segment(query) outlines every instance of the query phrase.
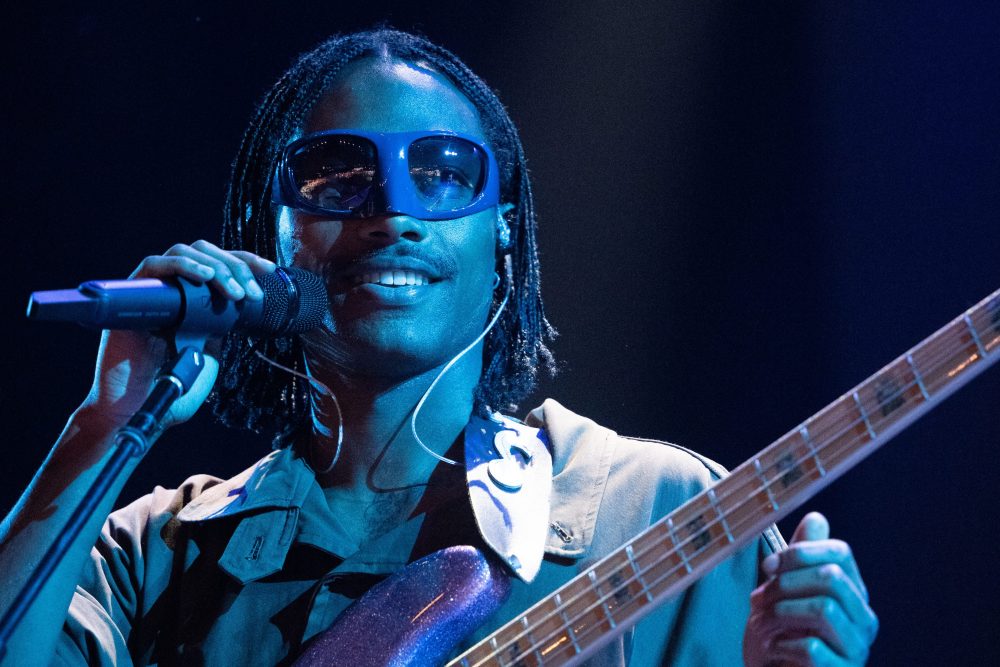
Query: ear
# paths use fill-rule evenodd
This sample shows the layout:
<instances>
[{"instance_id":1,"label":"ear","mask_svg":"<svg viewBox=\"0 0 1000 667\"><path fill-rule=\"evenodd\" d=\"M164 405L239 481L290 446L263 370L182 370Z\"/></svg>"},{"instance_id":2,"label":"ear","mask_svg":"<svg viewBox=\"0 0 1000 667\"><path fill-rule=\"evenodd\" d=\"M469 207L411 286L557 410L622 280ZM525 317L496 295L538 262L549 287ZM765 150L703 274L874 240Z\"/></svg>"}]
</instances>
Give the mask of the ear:
<instances>
[{"instance_id":1,"label":"ear","mask_svg":"<svg viewBox=\"0 0 1000 667\"><path fill-rule=\"evenodd\" d=\"M498 255L504 255L508 253L511 245L511 234L509 224L505 218L505 214L514 209L514 205L510 203L503 203L497 206L496 234L497 236L497 247Z\"/></svg>"}]
</instances>

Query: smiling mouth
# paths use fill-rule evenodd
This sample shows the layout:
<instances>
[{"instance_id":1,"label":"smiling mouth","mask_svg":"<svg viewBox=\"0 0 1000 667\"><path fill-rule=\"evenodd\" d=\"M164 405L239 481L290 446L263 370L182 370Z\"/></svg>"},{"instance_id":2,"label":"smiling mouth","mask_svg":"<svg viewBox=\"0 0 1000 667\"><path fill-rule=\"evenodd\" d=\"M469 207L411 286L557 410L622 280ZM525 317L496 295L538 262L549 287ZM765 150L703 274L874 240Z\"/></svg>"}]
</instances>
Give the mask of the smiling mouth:
<instances>
[{"instance_id":1,"label":"smiling mouth","mask_svg":"<svg viewBox=\"0 0 1000 667\"><path fill-rule=\"evenodd\" d=\"M415 286L427 285L433 283L432 279L425 274L417 271L400 270L369 272L353 276L350 283L354 286L366 284L372 284L392 287Z\"/></svg>"}]
</instances>

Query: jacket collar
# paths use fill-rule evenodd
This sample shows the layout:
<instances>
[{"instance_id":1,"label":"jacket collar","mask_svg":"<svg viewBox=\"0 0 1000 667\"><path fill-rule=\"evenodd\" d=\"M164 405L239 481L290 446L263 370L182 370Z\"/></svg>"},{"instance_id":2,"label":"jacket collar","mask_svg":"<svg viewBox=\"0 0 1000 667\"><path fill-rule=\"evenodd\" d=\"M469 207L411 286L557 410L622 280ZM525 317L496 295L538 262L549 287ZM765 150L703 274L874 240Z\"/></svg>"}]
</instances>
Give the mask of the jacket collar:
<instances>
[{"instance_id":1,"label":"jacket collar","mask_svg":"<svg viewBox=\"0 0 1000 667\"><path fill-rule=\"evenodd\" d=\"M180 522L200 522L243 515L261 510L300 508L311 484L315 482L313 474L306 464L290 449L280 449L272 452L243 472L206 490L184 507L176 516Z\"/></svg>"},{"instance_id":2,"label":"jacket collar","mask_svg":"<svg viewBox=\"0 0 1000 667\"><path fill-rule=\"evenodd\" d=\"M206 490L180 510L176 518L183 523L204 523L226 518L242 518L219 565L244 584L280 570L290 544L298 538L301 531L300 512L316 482L313 471L291 447L270 453L245 471ZM576 559L585 555L592 541L597 515L606 485L614 448L614 432L577 415L550 398L526 416L524 424L531 428L544 430L552 459L552 482L548 513L548 529L544 545L544 553ZM479 524L483 518L473 505Z\"/></svg>"},{"instance_id":3,"label":"jacket collar","mask_svg":"<svg viewBox=\"0 0 1000 667\"><path fill-rule=\"evenodd\" d=\"M553 399L547 399L543 404L529 413L525 420L526 425L546 430L551 449L553 472L551 499L549 511L549 531L546 542L546 553L576 559L585 555L593 539L597 515L606 487L615 445L614 432L574 413Z\"/></svg>"}]
</instances>

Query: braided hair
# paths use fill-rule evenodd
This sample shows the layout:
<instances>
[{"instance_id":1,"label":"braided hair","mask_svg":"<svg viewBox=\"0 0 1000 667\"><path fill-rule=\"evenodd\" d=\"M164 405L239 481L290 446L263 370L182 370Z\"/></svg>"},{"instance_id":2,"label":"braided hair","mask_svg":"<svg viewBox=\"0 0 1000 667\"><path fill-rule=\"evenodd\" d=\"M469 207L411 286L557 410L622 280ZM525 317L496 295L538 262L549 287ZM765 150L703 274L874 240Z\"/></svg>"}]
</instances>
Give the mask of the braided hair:
<instances>
[{"instance_id":1,"label":"braided hair","mask_svg":"<svg viewBox=\"0 0 1000 667\"><path fill-rule=\"evenodd\" d=\"M259 103L234 161L224 209L223 248L248 250L274 261L276 250L276 211L271 202L271 179L280 151L300 129L311 110L348 63L367 56L390 57L421 64L442 73L476 107L488 141L500 167L501 200L515 205L507 217L510 224L511 272L499 271L502 283L495 293L490 315L494 315L502 294L510 287L510 300L500 319L484 340L482 374L474 396L474 409L479 415L494 410L511 410L535 388L539 366L553 374L555 364L546 343L556 334L545 318L540 292L535 207L523 149L515 126L494 92L455 55L423 38L395 30L382 28L332 37L298 58ZM224 341L219 379L214 394L214 412L225 425L278 434L280 440L295 436L307 424L308 382L273 367L255 354L255 350L286 366L302 371L304 366L301 344L294 337L252 342L239 333L230 333Z\"/></svg>"}]
</instances>

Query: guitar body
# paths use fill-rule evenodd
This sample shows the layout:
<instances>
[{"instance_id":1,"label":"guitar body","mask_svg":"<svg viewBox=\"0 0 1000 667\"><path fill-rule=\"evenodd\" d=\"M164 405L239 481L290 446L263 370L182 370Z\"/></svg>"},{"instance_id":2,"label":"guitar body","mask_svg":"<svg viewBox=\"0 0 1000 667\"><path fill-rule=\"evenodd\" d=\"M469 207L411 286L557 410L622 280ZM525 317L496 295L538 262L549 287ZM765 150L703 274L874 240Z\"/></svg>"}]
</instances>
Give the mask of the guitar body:
<instances>
[{"instance_id":1,"label":"guitar body","mask_svg":"<svg viewBox=\"0 0 1000 667\"><path fill-rule=\"evenodd\" d=\"M412 667L442 664L458 643L480 625L505 602L510 592L510 579L499 563L472 546L455 546L434 553L413 563L375 586L348 608L332 626L313 639L295 663L297 667L333 666L338 667Z\"/></svg>"}]
</instances>

